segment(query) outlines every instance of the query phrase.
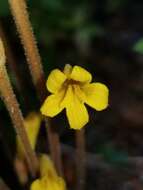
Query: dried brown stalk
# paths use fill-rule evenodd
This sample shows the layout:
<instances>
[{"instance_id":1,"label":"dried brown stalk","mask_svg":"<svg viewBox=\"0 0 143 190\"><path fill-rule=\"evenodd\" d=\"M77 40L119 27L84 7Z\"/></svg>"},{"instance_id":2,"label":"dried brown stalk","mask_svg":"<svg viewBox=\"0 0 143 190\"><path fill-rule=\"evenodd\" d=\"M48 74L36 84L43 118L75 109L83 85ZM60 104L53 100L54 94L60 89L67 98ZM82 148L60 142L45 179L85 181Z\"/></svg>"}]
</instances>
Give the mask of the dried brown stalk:
<instances>
[{"instance_id":1,"label":"dried brown stalk","mask_svg":"<svg viewBox=\"0 0 143 190\"><path fill-rule=\"evenodd\" d=\"M25 53L34 84L38 94L41 102L45 99L46 93L45 83L45 79L40 57L34 36L31 24L29 18L25 0L9 0L9 2L13 16L14 19L21 39L21 41L24 47ZM60 143L58 134L53 132L50 128L48 120L48 126L45 118L46 127L48 135L50 150L52 157L53 160L57 169L58 173L61 174L62 172L61 168L62 168L61 154L60 147Z\"/></svg>"},{"instance_id":2,"label":"dried brown stalk","mask_svg":"<svg viewBox=\"0 0 143 190\"><path fill-rule=\"evenodd\" d=\"M57 133L53 132L50 126L49 125L49 119L45 119L46 125L47 136L48 136L50 146L49 146L52 158L53 158L55 165L55 166L57 170L59 175L62 176L63 176L62 160L61 157L62 156L61 153L61 148L59 140L59 135Z\"/></svg>"},{"instance_id":3,"label":"dried brown stalk","mask_svg":"<svg viewBox=\"0 0 143 190\"><path fill-rule=\"evenodd\" d=\"M17 61L13 53L10 45L7 39L5 31L3 26L1 22L0 23L0 36L3 42L5 49L5 55L6 53L8 67L9 67L12 74L14 75L15 79L15 84L18 91L20 95L25 95L25 96L23 96L24 101L26 104L27 106L30 101L28 97L29 96L26 96L25 89L25 84L21 76L21 74L20 70L19 70L17 65Z\"/></svg>"},{"instance_id":4,"label":"dried brown stalk","mask_svg":"<svg viewBox=\"0 0 143 190\"><path fill-rule=\"evenodd\" d=\"M20 36L21 41L23 45L28 64L32 77L34 85L37 87L37 92L40 97L44 97L45 94L44 89L45 81L42 67L41 60L37 47L30 21L29 22L29 18L28 14L25 0L9 0L9 2L13 16L15 22Z\"/></svg>"},{"instance_id":5,"label":"dried brown stalk","mask_svg":"<svg viewBox=\"0 0 143 190\"><path fill-rule=\"evenodd\" d=\"M83 190L85 186L86 164L85 165L86 159L85 144L85 131L86 130L82 129L78 131L76 131L76 162L77 178L77 185L76 189L79 190Z\"/></svg>"},{"instance_id":6,"label":"dried brown stalk","mask_svg":"<svg viewBox=\"0 0 143 190\"><path fill-rule=\"evenodd\" d=\"M17 101L11 85L6 69L5 64L6 61L5 54L2 42L0 39L0 94L8 110L14 126L17 133L21 139L21 140L23 144L28 165L32 175L34 176L36 174L37 168L37 160L36 156L34 152L31 148L25 129L24 124L24 120L21 112Z\"/></svg>"},{"instance_id":7,"label":"dried brown stalk","mask_svg":"<svg viewBox=\"0 0 143 190\"><path fill-rule=\"evenodd\" d=\"M5 49L5 51L7 59L8 65L9 65L11 70L13 71L16 78L16 86L19 91L21 91L21 86L22 86L19 81L21 81L21 76L20 78L16 63L15 59L9 47L5 34L2 24L0 22L0 36L3 42Z\"/></svg>"}]
</instances>

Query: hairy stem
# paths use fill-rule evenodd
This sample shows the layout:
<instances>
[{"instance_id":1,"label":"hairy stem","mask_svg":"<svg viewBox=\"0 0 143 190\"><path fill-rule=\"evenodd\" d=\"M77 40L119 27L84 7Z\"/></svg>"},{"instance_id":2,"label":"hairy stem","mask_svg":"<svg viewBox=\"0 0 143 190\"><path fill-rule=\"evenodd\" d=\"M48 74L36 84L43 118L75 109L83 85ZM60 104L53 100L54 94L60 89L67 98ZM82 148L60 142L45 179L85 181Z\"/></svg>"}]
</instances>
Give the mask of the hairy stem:
<instances>
[{"instance_id":1,"label":"hairy stem","mask_svg":"<svg viewBox=\"0 0 143 190\"><path fill-rule=\"evenodd\" d=\"M20 110L19 105L16 98L11 85L6 69L5 64L5 55L3 45L1 39L0 41L0 93L1 97L5 104L9 113L17 134L18 134L23 144L25 152L26 159L30 170L32 175L34 176L36 175L37 167L38 164L36 156L33 150L32 149L27 136L24 125L24 120L22 114Z\"/></svg>"},{"instance_id":2,"label":"hairy stem","mask_svg":"<svg viewBox=\"0 0 143 190\"><path fill-rule=\"evenodd\" d=\"M7 59L8 66L12 74L14 75L15 79L15 84L18 91L20 95L24 95L23 97L24 103L25 101L26 106L29 105L30 100L29 99L29 98L25 92L26 87L24 82L21 76L21 73L19 69L18 68L17 61L13 53L10 45L7 39L5 31L3 26L1 22L0 23L0 36L2 39L5 49L5 51Z\"/></svg>"},{"instance_id":3,"label":"hairy stem","mask_svg":"<svg viewBox=\"0 0 143 190\"><path fill-rule=\"evenodd\" d=\"M9 0L9 2L15 23L20 36L21 41L23 45L29 68L32 76L33 82L36 87L37 92L39 96L44 98L45 93L44 91L45 87L44 89L45 82L41 60L38 50L35 38L34 37L33 31L30 23L27 9L25 0Z\"/></svg>"},{"instance_id":4,"label":"hairy stem","mask_svg":"<svg viewBox=\"0 0 143 190\"><path fill-rule=\"evenodd\" d=\"M25 0L9 0L9 2L11 9L21 40L22 43L24 47L25 53L29 67L33 81L41 102L45 99L46 96L45 79L40 57L34 36L27 9ZM51 155L56 167L59 174L63 173L62 172L62 166L61 155L60 144L59 135L49 128L51 128L49 120L47 126L47 119L45 119L46 130L47 130Z\"/></svg>"}]
</instances>

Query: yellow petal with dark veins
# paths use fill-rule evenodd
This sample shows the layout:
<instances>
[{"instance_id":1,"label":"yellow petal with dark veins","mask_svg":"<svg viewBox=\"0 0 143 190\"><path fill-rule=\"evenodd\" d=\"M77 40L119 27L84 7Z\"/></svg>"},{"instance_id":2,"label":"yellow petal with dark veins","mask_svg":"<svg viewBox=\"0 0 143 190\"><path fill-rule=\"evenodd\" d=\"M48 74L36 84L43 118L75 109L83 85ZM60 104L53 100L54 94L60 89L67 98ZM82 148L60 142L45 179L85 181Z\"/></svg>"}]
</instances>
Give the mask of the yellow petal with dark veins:
<instances>
[{"instance_id":1,"label":"yellow petal with dark veins","mask_svg":"<svg viewBox=\"0 0 143 190\"><path fill-rule=\"evenodd\" d=\"M66 114L69 122L70 128L75 129L80 129L87 124L89 120L89 116L86 108L84 105L77 96L74 91L74 88L71 86L69 86L66 94L64 99L62 103L65 108L66 106Z\"/></svg>"}]
</instances>

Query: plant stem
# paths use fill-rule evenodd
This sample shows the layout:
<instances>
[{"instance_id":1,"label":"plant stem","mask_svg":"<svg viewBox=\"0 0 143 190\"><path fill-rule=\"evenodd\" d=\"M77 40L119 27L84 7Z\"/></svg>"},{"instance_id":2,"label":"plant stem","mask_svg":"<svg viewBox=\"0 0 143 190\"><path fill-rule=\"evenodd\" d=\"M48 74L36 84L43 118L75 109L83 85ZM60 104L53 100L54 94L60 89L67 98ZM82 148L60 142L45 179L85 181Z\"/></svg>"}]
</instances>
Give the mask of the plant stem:
<instances>
[{"instance_id":1,"label":"plant stem","mask_svg":"<svg viewBox=\"0 0 143 190\"><path fill-rule=\"evenodd\" d=\"M85 186L86 169L85 163L86 159L85 144L85 131L86 130L82 129L78 131L76 131L76 161L77 177L77 188L75 189L79 190L83 190Z\"/></svg>"},{"instance_id":2,"label":"plant stem","mask_svg":"<svg viewBox=\"0 0 143 190\"><path fill-rule=\"evenodd\" d=\"M34 176L36 175L37 167L38 164L36 156L34 152L31 148L25 129L24 124L24 120L17 101L11 85L6 69L5 64L5 55L2 42L0 39L0 94L6 106L9 113L17 134L18 134L23 144L25 152L26 159L30 170L32 175Z\"/></svg>"},{"instance_id":3,"label":"plant stem","mask_svg":"<svg viewBox=\"0 0 143 190\"><path fill-rule=\"evenodd\" d=\"M15 77L15 81L16 87L20 95L24 95L23 98L26 105L26 106L29 105L30 100L29 99L26 93L25 92L26 87L24 82L21 76L21 73L19 69L18 68L16 59L12 51L8 41L5 33L4 28L1 22L0 23L0 35L2 39L5 49L5 51L7 59L8 67L9 67L11 72L14 76Z\"/></svg>"},{"instance_id":4,"label":"plant stem","mask_svg":"<svg viewBox=\"0 0 143 190\"><path fill-rule=\"evenodd\" d=\"M55 165L55 166L57 170L59 175L62 176L63 176L62 160L61 157L62 156L61 153L61 148L59 140L59 135L53 131L52 130L50 125L49 127L49 119L45 118L46 129L49 142L49 146L52 158L53 158Z\"/></svg>"},{"instance_id":5,"label":"plant stem","mask_svg":"<svg viewBox=\"0 0 143 190\"><path fill-rule=\"evenodd\" d=\"M9 2L15 23L20 36L21 41L23 45L29 68L32 76L33 82L36 87L37 93L39 96L40 97L44 98L45 94L45 87L44 89L45 82L41 60L36 43L36 40L35 40L32 28L31 23L30 23L27 9L25 0L9 0Z\"/></svg>"},{"instance_id":6,"label":"plant stem","mask_svg":"<svg viewBox=\"0 0 143 190\"><path fill-rule=\"evenodd\" d=\"M42 103L46 96L45 79L40 57L34 36L31 24L30 22L25 0L9 0L9 2L11 9L21 40L22 43L24 47L25 53L29 67L33 81L34 84L36 89L40 100ZM46 128L48 135L50 149L51 155L56 167L59 174L63 173L62 172L62 164L61 155L60 144L59 135L52 130L49 121L47 123L47 118L45 118L45 122Z\"/></svg>"}]
</instances>

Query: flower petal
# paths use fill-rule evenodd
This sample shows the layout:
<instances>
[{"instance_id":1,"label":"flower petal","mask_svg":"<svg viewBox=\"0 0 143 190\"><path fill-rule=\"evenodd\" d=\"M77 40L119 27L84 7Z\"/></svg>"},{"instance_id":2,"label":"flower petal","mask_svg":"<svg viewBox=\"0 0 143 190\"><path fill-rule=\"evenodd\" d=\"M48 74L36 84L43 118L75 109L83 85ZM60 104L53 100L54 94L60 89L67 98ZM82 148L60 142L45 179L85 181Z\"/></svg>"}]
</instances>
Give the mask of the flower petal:
<instances>
[{"instance_id":1,"label":"flower petal","mask_svg":"<svg viewBox=\"0 0 143 190\"><path fill-rule=\"evenodd\" d=\"M64 74L68 77L69 77L72 71L72 66L70 64L66 64L64 68Z\"/></svg>"},{"instance_id":2,"label":"flower petal","mask_svg":"<svg viewBox=\"0 0 143 190\"><path fill-rule=\"evenodd\" d=\"M40 127L41 122L41 118L40 114L33 112L32 112L25 118L24 123L25 129L27 133L28 137L29 140L32 148L34 151L36 144L37 138ZM17 135L17 155L20 159L24 159L25 158L25 154L24 150L23 145L19 137Z\"/></svg>"},{"instance_id":3,"label":"flower petal","mask_svg":"<svg viewBox=\"0 0 143 190\"><path fill-rule=\"evenodd\" d=\"M58 176L54 167L54 165L52 161L51 160L48 155L44 154L41 154L39 161L40 169L40 179L35 180L32 184L31 186L31 190L66 190L66 185L64 179Z\"/></svg>"},{"instance_id":4,"label":"flower petal","mask_svg":"<svg viewBox=\"0 0 143 190\"><path fill-rule=\"evenodd\" d=\"M80 129L85 125L86 125L89 120L89 116L86 108L84 105L78 98L74 92L74 88L71 86L69 86L66 94L64 99L62 103L66 108L66 112L69 123L71 128L76 129Z\"/></svg>"},{"instance_id":5,"label":"flower petal","mask_svg":"<svg viewBox=\"0 0 143 190\"><path fill-rule=\"evenodd\" d=\"M50 117L53 117L60 113L63 109L64 108L60 106L60 104L64 96L65 91L63 90L59 91L58 93L48 96L44 103L43 104L40 110L42 114Z\"/></svg>"},{"instance_id":6,"label":"flower petal","mask_svg":"<svg viewBox=\"0 0 143 190\"><path fill-rule=\"evenodd\" d=\"M87 82L87 83L91 82L92 78L91 74L83 68L79 66L74 66L70 76L71 79L81 82Z\"/></svg>"},{"instance_id":7,"label":"flower petal","mask_svg":"<svg viewBox=\"0 0 143 190\"><path fill-rule=\"evenodd\" d=\"M85 101L86 96L84 92L80 87L80 85L73 85L74 91L76 95L80 100L80 101L84 103Z\"/></svg>"},{"instance_id":8,"label":"flower petal","mask_svg":"<svg viewBox=\"0 0 143 190\"><path fill-rule=\"evenodd\" d=\"M58 176L52 179L48 178L50 177L46 175L44 176L40 179L35 180L32 184L30 190L66 190L66 185L63 179L64 178L58 177Z\"/></svg>"},{"instance_id":9,"label":"flower petal","mask_svg":"<svg viewBox=\"0 0 143 190\"><path fill-rule=\"evenodd\" d=\"M105 84L99 83L90 83L92 84L88 84L83 87L84 92L86 95L85 103L86 103L90 106L98 111L100 111L104 109L108 106L108 101L109 91Z\"/></svg>"},{"instance_id":10,"label":"flower petal","mask_svg":"<svg viewBox=\"0 0 143 190\"><path fill-rule=\"evenodd\" d=\"M48 175L52 178L54 179L55 178L58 176L54 167L54 165L52 161L48 155L44 154L43 153L40 157L39 164L40 162L40 176L42 177L46 175L48 176Z\"/></svg>"},{"instance_id":11,"label":"flower petal","mask_svg":"<svg viewBox=\"0 0 143 190\"><path fill-rule=\"evenodd\" d=\"M33 149L35 148L37 138L40 127L41 121L42 120L41 115L35 112L31 112L26 118L24 122L25 126L26 126L26 130L28 137L30 141L30 143Z\"/></svg>"},{"instance_id":12,"label":"flower petal","mask_svg":"<svg viewBox=\"0 0 143 190\"><path fill-rule=\"evenodd\" d=\"M50 74L47 80L46 84L47 88L51 93L55 93L60 89L62 85L65 81L67 78L65 74L58 69L54 69Z\"/></svg>"},{"instance_id":13,"label":"flower petal","mask_svg":"<svg viewBox=\"0 0 143 190\"><path fill-rule=\"evenodd\" d=\"M35 180L32 184L30 188L30 190L42 190L41 182L38 178L37 180Z\"/></svg>"}]
</instances>

